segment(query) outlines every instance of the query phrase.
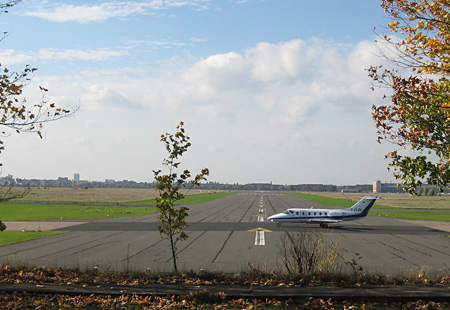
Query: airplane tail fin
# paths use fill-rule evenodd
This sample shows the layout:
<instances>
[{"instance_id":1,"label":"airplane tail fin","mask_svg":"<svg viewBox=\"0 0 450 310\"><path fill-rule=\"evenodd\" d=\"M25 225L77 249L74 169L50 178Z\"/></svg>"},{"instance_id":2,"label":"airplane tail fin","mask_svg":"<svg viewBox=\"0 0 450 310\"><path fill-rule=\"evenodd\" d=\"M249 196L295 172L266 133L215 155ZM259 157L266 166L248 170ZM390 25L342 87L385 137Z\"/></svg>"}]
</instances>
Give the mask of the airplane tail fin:
<instances>
[{"instance_id":1,"label":"airplane tail fin","mask_svg":"<svg viewBox=\"0 0 450 310\"><path fill-rule=\"evenodd\" d=\"M356 203L356 204L349 208L347 210L355 212L359 212L362 216L367 216L368 213L371 208L374 204L376 200L381 198L374 196L366 196Z\"/></svg>"}]
</instances>

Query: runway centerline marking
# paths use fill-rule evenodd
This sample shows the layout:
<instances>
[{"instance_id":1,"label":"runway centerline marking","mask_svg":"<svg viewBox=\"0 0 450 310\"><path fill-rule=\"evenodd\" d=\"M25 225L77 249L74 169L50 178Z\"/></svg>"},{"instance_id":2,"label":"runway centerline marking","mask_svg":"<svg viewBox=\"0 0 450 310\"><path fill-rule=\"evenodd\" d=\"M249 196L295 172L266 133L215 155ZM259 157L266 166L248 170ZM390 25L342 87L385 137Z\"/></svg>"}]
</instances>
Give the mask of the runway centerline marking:
<instances>
[{"instance_id":1,"label":"runway centerline marking","mask_svg":"<svg viewBox=\"0 0 450 310\"><path fill-rule=\"evenodd\" d=\"M266 230L260 227L258 228L250 231L255 231L255 245L265 245L265 236L264 234ZM260 222L264 222L265 220L265 215L264 202L264 198L262 195L260 198L260 203L258 213L258 217L257 221Z\"/></svg>"},{"instance_id":2,"label":"runway centerline marking","mask_svg":"<svg viewBox=\"0 0 450 310\"><path fill-rule=\"evenodd\" d=\"M255 240L255 245L265 245L265 240L264 231L262 230L258 230L256 231Z\"/></svg>"}]
</instances>

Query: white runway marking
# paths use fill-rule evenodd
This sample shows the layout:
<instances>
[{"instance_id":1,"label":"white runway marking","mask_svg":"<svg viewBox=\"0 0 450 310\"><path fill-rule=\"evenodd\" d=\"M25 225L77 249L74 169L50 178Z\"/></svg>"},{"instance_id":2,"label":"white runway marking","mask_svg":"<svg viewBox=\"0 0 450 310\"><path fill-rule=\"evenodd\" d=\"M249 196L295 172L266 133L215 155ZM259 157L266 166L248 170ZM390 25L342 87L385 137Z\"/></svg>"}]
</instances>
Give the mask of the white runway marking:
<instances>
[{"instance_id":1,"label":"white runway marking","mask_svg":"<svg viewBox=\"0 0 450 310\"><path fill-rule=\"evenodd\" d=\"M256 231L255 240L255 245L265 245L265 240L264 231L262 230L258 230ZM265 217L264 214L265 213L264 206L264 201L263 203L264 198L265 197L261 196L260 200L259 213L257 222L263 222L265 221Z\"/></svg>"},{"instance_id":2,"label":"white runway marking","mask_svg":"<svg viewBox=\"0 0 450 310\"><path fill-rule=\"evenodd\" d=\"M256 231L255 241L255 245L265 245L265 240L264 231L260 230Z\"/></svg>"}]
</instances>

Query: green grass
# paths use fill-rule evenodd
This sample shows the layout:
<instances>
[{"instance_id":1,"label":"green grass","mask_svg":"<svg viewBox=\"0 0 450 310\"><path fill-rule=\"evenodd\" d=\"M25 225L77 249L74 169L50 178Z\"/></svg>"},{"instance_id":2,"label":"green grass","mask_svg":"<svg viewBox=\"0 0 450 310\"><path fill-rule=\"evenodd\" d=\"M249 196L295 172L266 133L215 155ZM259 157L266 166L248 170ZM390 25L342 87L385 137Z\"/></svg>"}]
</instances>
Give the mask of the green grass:
<instances>
[{"instance_id":1,"label":"green grass","mask_svg":"<svg viewBox=\"0 0 450 310\"><path fill-rule=\"evenodd\" d=\"M58 220L62 219L67 220L82 219L113 218L131 216L136 216L155 213L156 207L146 207L116 206L112 207L108 206L91 206L69 205L45 205L23 204L0 204L0 219L3 221L27 221L50 220ZM216 193L210 193L190 195L186 196L185 199L178 201L177 204L198 204L238 193L236 192L218 192ZM157 202L153 199L129 204L154 204Z\"/></svg>"},{"instance_id":2,"label":"green grass","mask_svg":"<svg viewBox=\"0 0 450 310\"><path fill-rule=\"evenodd\" d=\"M215 192L213 193L204 193L198 194L188 195L182 200L177 201L175 204L179 205L182 204L198 204L210 201L224 197L232 195L239 193L240 192ZM148 200L126 203L135 205L144 204L154 205L156 204L156 200L154 199L150 199L152 200Z\"/></svg>"},{"instance_id":3,"label":"green grass","mask_svg":"<svg viewBox=\"0 0 450 310\"><path fill-rule=\"evenodd\" d=\"M350 201L346 199L335 198L316 195L307 194L301 193L287 193L290 195L303 199L320 204L326 206L330 206L342 208L347 208L352 206L358 201ZM379 205L375 204L372 208L373 209L390 209L394 210L398 209L398 208ZM361 198L363 198L363 195L361 195Z\"/></svg>"},{"instance_id":4,"label":"green grass","mask_svg":"<svg viewBox=\"0 0 450 310\"><path fill-rule=\"evenodd\" d=\"M450 212L439 212L417 211L385 211L381 212L371 211L368 216L385 216L393 218L403 219L416 220L438 221L445 222L450 222Z\"/></svg>"},{"instance_id":5,"label":"green grass","mask_svg":"<svg viewBox=\"0 0 450 310\"><path fill-rule=\"evenodd\" d=\"M135 216L154 213L156 212L156 208L152 207L117 207L99 206L53 205L36 205L4 204L0 204L0 217L2 221L23 221L50 220L58 220L63 219L67 220L80 219L113 218L131 216Z\"/></svg>"},{"instance_id":6,"label":"green grass","mask_svg":"<svg viewBox=\"0 0 450 310\"><path fill-rule=\"evenodd\" d=\"M347 208L352 206L355 202L351 202L347 200L322 196L317 195L313 195L301 193L287 193L290 195L306 200L320 204L326 206L331 206L343 208Z\"/></svg>"},{"instance_id":7,"label":"green grass","mask_svg":"<svg viewBox=\"0 0 450 310\"><path fill-rule=\"evenodd\" d=\"M1 246L14 243L16 243L25 241L60 234L65 232L63 231L42 231L38 232L34 231L25 232L17 231L9 231L7 230L3 232L0 232L0 246Z\"/></svg>"}]
</instances>

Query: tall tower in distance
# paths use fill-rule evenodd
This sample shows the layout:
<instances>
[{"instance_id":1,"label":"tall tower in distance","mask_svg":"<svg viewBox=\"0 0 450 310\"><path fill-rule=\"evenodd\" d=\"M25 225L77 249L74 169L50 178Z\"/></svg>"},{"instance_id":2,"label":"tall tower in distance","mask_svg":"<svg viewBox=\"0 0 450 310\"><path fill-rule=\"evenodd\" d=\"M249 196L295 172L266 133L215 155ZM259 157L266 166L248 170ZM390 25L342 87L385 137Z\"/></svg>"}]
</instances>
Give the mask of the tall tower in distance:
<instances>
[{"instance_id":1,"label":"tall tower in distance","mask_svg":"<svg viewBox=\"0 0 450 310\"><path fill-rule=\"evenodd\" d=\"M74 176L74 183L79 183L80 181L80 174L79 173L75 173Z\"/></svg>"},{"instance_id":2,"label":"tall tower in distance","mask_svg":"<svg viewBox=\"0 0 450 310\"><path fill-rule=\"evenodd\" d=\"M379 181L373 182L373 193L381 193L381 181L377 180Z\"/></svg>"}]
</instances>

